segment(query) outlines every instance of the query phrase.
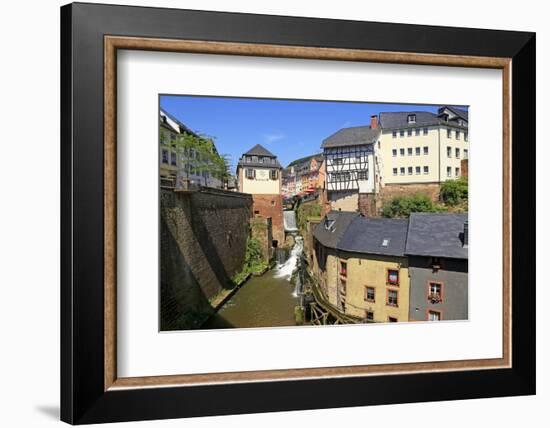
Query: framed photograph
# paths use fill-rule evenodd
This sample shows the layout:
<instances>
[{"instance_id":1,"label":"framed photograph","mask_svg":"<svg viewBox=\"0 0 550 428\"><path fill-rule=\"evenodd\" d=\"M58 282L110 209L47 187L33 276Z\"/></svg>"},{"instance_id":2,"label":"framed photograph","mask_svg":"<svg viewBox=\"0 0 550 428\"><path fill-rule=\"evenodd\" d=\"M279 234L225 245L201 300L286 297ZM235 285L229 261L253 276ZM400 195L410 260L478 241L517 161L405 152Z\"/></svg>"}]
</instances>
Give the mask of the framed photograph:
<instances>
[{"instance_id":1,"label":"framed photograph","mask_svg":"<svg viewBox=\"0 0 550 428\"><path fill-rule=\"evenodd\" d=\"M78 424L535 394L535 37L533 33L75 3L61 8L62 247L61 320L61 420Z\"/></svg>"}]
</instances>

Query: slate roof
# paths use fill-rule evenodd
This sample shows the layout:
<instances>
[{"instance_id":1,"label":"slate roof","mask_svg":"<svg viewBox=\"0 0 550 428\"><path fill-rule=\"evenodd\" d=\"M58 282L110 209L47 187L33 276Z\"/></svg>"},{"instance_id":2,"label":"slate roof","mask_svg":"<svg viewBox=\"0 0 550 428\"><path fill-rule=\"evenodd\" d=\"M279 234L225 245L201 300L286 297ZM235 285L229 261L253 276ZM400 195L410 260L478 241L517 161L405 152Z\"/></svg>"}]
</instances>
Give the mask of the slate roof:
<instances>
[{"instance_id":1,"label":"slate roof","mask_svg":"<svg viewBox=\"0 0 550 428\"><path fill-rule=\"evenodd\" d=\"M246 155L265 156L270 157L276 157L276 156L261 145L257 144L252 148L248 151L243 154Z\"/></svg>"},{"instance_id":2,"label":"slate roof","mask_svg":"<svg viewBox=\"0 0 550 428\"><path fill-rule=\"evenodd\" d=\"M167 119L166 124L176 132L179 133L186 132L192 135L199 136L180 121L165 110L161 108L159 114L162 121L162 116L166 116Z\"/></svg>"},{"instance_id":3,"label":"slate roof","mask_svg":"<svg viewBox=\"0 0 550 428\"><path fill-rule=\"evenodd\" d=\"M463 119L467 121L468 121L468 111L466 110L461 109L454 107L446 106L442 108L446 108L450 110L458 116Z\"/></svg>"},{"instance_id":4,"label":"slate roof","mask_svg":"<svg viewBox=\"0 0 550 428\"><path fill-rule=\"evenodd\" d=\"M383 255L404 256L407 238L408 220L404 219L372 218L357 216L349 225L339 242L337 248L344 251Z\"/></svg>"},{"instance_id":5,"label":"slate roof","mask_svg":"<svg viewBox=\"0 0 550 428\"><path fill-rule=\"evenodd\" d=\"M438 125L443 122L436 114L424 111L408 111L404 112L381 112L379 118L380 126L384 129L395 129L416 128L426 126ZM407 117L412 114L416 114L416 123L408 123Z\"/></svg>"},{"instance_id":6,"label":"slate roof","mask_svg":"<svg viewBox=\"0 0 550 428\"><path fill-rule=\"evenodd\" d=\"M331 248L336 248L339 241L350 224L356 217L360 216L360 214L355 212L335 211L330 211L320 223L314 228L313 235L323 246ZM328 231L326 225L327 218L330 221L335 221Z\"/></svg>"},{"instance_id":7,"label":"slate roof","mask_svg":"<svg viewBox=\"0 0 550 428\"><path fill-rule=\"evenodd\" d=\"M467 213L462 214L450 213L412 213L409 219L394 219L365 217L355 212L332 211L314 228L313 235L323 246L349 252L394 256L418 256L468 259L468 248L463 246L464 223L469 219ZM326 219L334 222L330 229L326 229Z\"/></svg>"},{"instance_id":8,"label":"slate roof","mask_svg":"<svg viewBox=\"0 0 550 428\"><path fill-rule=\"evenodd\" d=\"M333 134L324 140L321 146L323 148L328 148L368 144L376 142L380 133L380 129L373 129L369 126L358 126L356 127L343 128Z\"/></svg>"},{"instance_id":9,"label":"slate roof","mask_svg":"<svg viewBox=\"0 0 550 428\"><path fill-rule=\"evenodd\" d=\"M257 144L252 148L248 151L244 153L241 157L238 162L237 167L249 167L272 168L281 169L282 167L276 158L276 156L272 153L259 144ZM275 159L275 163L257 162L247 162L244 160L244 156L250 156L267 157Z\"/></svg>"},{"instance_id":10,"label":"slate roof","mask_svg":"<svg viewBox=\"0 0 550 428\"><path fill-rule=\"evenodd\" d=\"M407 241L405 253L409 255L430 256L463 259L468 259L468 248L463 246L463 240L464 224L468 218L468 214L432 213L412 213L409 219L409 224Z\"/></svg>"}]
</instances>

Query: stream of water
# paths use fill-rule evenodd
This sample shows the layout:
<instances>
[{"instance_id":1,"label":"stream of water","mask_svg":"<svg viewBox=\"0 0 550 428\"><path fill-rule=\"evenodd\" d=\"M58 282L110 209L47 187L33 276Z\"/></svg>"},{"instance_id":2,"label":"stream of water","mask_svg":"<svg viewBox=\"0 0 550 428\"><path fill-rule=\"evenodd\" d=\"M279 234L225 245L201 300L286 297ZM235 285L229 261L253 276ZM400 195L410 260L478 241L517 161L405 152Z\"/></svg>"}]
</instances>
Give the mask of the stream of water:
<instances>
[{"instance_id":1,"label":"stream of water","mask_svg":"<svg viewBox=\"0 0 550 428\"><path fill-rule=\"evenodd\" d=\"M295 306L299 304L300 276L296 275L293 282L293 272L298 268L303 250L303 241L301 237L296 237L295 244L290 253L288 259L263 275L258 277L251 277L219 311L208 320L202 328L208 329L217 328L230 328L296 326L294 310Z\"/></svg>"}]
</instances>

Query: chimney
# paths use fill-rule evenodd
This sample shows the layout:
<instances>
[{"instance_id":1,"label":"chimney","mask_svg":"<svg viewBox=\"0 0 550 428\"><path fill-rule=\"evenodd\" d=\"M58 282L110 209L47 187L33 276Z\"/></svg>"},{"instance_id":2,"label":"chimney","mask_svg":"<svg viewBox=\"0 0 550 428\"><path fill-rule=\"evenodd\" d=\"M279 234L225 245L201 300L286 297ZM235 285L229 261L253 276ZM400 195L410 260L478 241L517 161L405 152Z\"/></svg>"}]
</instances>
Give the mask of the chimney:
<instances>
[{"instance_id":1,"label":"chimney","mask_svg":"<svg viewBox=\"0 0 550 428\"><path fill-rule=\"evenodd\" d=\"M463 247L466 248L468 247L468 221L465 221L464 225L463 240Z\"/></svg>"},{"instance_id":2,"label":"chimney","mask_svg":"<svg viewBox=\"0 0 550 428\"><path fill-rule=\"evenodd\" d=\"M370 125L371 129L377 129L378 127L378 119L377 115L371 115L371 120Z\"/></svg>"}]
</instances>

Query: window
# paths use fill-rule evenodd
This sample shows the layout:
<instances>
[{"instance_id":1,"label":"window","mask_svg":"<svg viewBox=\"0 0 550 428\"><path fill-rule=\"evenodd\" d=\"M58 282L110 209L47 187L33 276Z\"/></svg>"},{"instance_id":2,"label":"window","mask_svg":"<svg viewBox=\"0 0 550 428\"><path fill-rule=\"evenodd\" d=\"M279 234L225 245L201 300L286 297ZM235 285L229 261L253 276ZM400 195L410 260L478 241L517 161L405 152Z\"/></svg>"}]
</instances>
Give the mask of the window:
<instances>
[{"instance_id":1,"label":"window","mask_svg":"<svg viewBox=\"0 0 550 428\"><path fill-rule=\"evenodd\" d=\"M428 287L428 294L427 298L432 304L439 303L442 301L442 284L437 282L429 282Z\"/></svg>"},{"instance_id":2,"label":"window","mask_svg":"<svg viewBox=\"0 0 550 428\"><path fill-rule=\"evenodd\" d=\"M460 138L460 131L456 130L455 133L455 137L458 141Z\"/></svg>"},{"instance_id":3,"label":"window","mask_svg":"<svg viewBox=\"0 0 550 428\"><path fill-rule=\"evenodd\" d=\"M167 164L169 163L168 154L168 150L163 149L162 152L162 163Z\"/></svg>"},{"instance_id":4,"label":"window","mask_svg":"<svg viewBox=\"0 0 550 428\"><path fill-rule=\"evenodd\" d=\"M413 173L413 167L408 167L408 175L412 175Z\"/></svg>"},{"instance_id":5,"label":"window","mask_svg":"<svg viewBox=\"0 0 550 428\"><path fill-rule=\"evenodd\" d=\"M466 130L464 133L464 140L467 141L468 141L468 133Z\"/></svg>"},{"instance_id":6,"label":"window","mask_svg":"<svg viewBox=\"0 0 550 428\"><path fill-rule=\"evenodd\" d=\"M428 135L428 128L423 128L423 135Z\"/></svg>"},{"instance_id":7,"label":"window","mask_svg":"<svg viewBox=\"0 0 550 428\"><path fill-rule=\"evenodd\" d=\"M468 149L464 149L464 159L468 159Z\"/></svg>"},{"instance_id":8,"label":"window","mask_svg":"<svg viewBox=\"0 0 550 428\"><path fill-rule=\"evenodd\" d=\"M397 149L392 149L392 156L395 157L397 156Z\"/></svg>"},{"instance_id":9,"label":"window","mask_svg":"<svg viewBox=\"0 0 550 428\"><path fill-rule=\"evenodd\" d=\"M400 137L404 137L404 130L400 130L399 133Z\"/></svg>"},{"instance_id":10,"label":"window","mask_svg":"<svg viewBox=\"0 0 550 428\"><path fill-rule=\"evenodd\" d=\"M388 269L387 274L387 283L390 285L399 285L399 271L395 269Z\"/></svg>"},{"instance_id":11,"label":"window","mask_svg":"<svg viewBox=\"0 0 550 428\"><path fill-rule=\"evenodd\" d=\"M251 156L247 156L246 160L249 164L250 163L252 162L252 157Z\"/></svg>"},{"instance_id":12,"label":"window","mask_svg":"<svg viewBox=\"0 0 550 428\"><path fill-rule=\"evenodd\" d=\"M450 139L451 137L451 133L452 133L451 129L447 129L447 138Z\"/></svg>"},{"instance_id":13,"label":"window","mask_svg":"<svg viewBox=\"0 0 550 428\"><path fill-rule=\"evenodd\" d=\"M364 300L370 302L375 302L375 288L373 287L368 287L368 285L365 289L365 293Z\"/></svg>"},{"instance_id":14,"label":"window","mask_svg":"<svg viewBox=\"0 0 550 428\"><path fill-rule=\"evenodd\" d=\"M359 171L357 174L357 179L360 180L368 180L368 172L366 171Z\"/></svg>"},{"instance_id":15,"label":"window","mask_svg":"<svg viewBox=\"0 0 550 428\"><path fill-rule=\"evenodd\" d=\"M398 175L398 168L393 168L393 175L396 176Z\"/></svg>"},{"instance_id":16,"label":"window","mask_svg":"<svg viewBox=\"0 0 550 428\"><path fill-rule=\"evenodd\" d=\"M455 148L455 157L458 159L460 159L460 148Z\"/></svg>"},{"instance_id":17,"label":"window","mask_svg":"<svg viewBox=\"0 0 550 428\"><path fill-rule=\"evenodd\" d=\"M276 180L278 177L278 171L274 169L273 168L270 172L271 178L272 180Z\"/></svg>"},{"instance_id":18,"label":"window","mask_svg":"<svg viewBox=\"0 0 550 428\"><path fill-rule=\"evenodd\" d=\"M447 167L447 177L451 177L452 172L452 168L450 167L451 166Z\"/></svg>"},{"instance_id":19,"label":"window","mask_svg":"<svg viewBox=\"0 0 550 428\"><path fill-rule=\"evenodd\" d=\"M246 171L246 177L249 179L253 179L255 175L255 170L251 168L247 168Z\"/></svg>"},{"instance_id":20,"label":"window","mask_svg":"<svg viewBox=\"0 0 550 428\"><path fill-rule=\"evenodd\" d=\"M415 174L418 175L422 174L421 173L421 168L420 166L416 166L415 170Z\"/></svg>"},{"instance_id":21,"label":"window","mask_svg":"<svg viewBox=\"0 0 550 428\"><path fill-rule=\"evenodd\" d=\"M421 149L420 147L416 147L415 150L415 155L419 156L421 153Z\"/></svg>"},{"instance_id":22,"label":"window","mask_svg":"<svg viewBox=\"0 0 550 428\"><path fill-rule=\"evenodd\" d=\"M258 157L256 156L252 156L252 162L254 163L258 163Z\"/></svg>"},{"instance_id":23,"label":"window","mask_svg":"<svg viewBox=\"0 0 550 428\"><path fill-rule=\"evenodd\" d=\"M424 155L428 155L429 153L429 148L428 146L424 146L423 149L423 153Z\"/></svg>"},{"instance_id":24,"label":"window","mask_svg":"<svg viewBox=\"0 0 550 428\"><path fill-rule=\"evenodd\" d=\"M411 114L409 115L408 115L407 119L408 123L416 123L416 116L415 114Z\"/></svg>"},{"instance_id":25,"label":"window","mask_svg":"<svg viewBox=\"0 0 550 428\"><path fill-rule=\"evenodd\" d=\"M366 311L365 316L366 320L369 321L374 321L374 312L370 311Z\"/></svg>"},{"instance_id":26,"label":"window","mask_svg":"<svg viewBox=\"0 0 550 428\"><path fill-rule=\"evenodd\" d=\"M264 162L264 158L262 157L259 158L259 163L263 163Z\"/></svg>"},{"instance_id":27,"label":"window","mask_svg":"<svg viewBox=\"0 0 550 428\"><path fill-rule=\"evenodd\" d=\"M325 229L330 231L335 222L335 220L330 220L327 218L325 218Z\"/></svg>"},{"instance_id":28,"label":"window","mask_svg":"<svg viewBox=\"0 0 550 428\"><path fill-rule=\"evenodd\" d=\"M408 129L407 132L407 136L412 136L412 129Z\"/></svg>"},{"instance_id":29,"label":"window","mask_svg":"<svg viewBox=\"0 0 550 428\"><path fill-rule=\"evenodd\" d=\"M388 317L388 322L394 323L398 322L398 319L394 317Z\"/></svg>"},{"instance_id":30,"label":"window","mask_svg":"<svg viewBox=\"0 0 550 428\"><path fill-rule=\"evenodd\" d=\"M460 168L456 167L455 170L455 176L458 177L459 177L460 173Z\"/></svg>"},{"instance_id":31,"label":"window","mask_svg":"<svg viewBox=\"0 0 550 428\"><path fill-rule=\"evenodd\" d=\"M340 275L344 277L348 276L347 275L347 262L341 261L340 264Z\"/></svg>"},{"instance_id":32,"label":"window","mask_svg":"<svg viewBox=\"0 0 550 428\"><path fill-rule=\"evenodd\" d=\"M447 157L450 158L452 157L452 148L451 146L447 146Z\"/></svg>"},{"instance_id":33,"label":"window","mask_svg":"<svg viewBox=\"0 0 550 428\"><path fill-rule=\"evenodd\" d=\"M387 302L386 302L388 306L393 306L397 307L398 305L398 291L396 290L388 290L387 293Z\"/></svg>"},{"instance_id":34,"label":"window","mask_svg":"<svg viewBox=\"0 0 550 428\"><path fill-rule=\"evenodd\" d=\"M429 174L429 166L424 166L423 169L424 174Z\"/></svg>"},{"instance_id":35,"label":"window","mask_svg":"<svg viewBox=\"0 0 550 428\"><path fill-rule=\"evenodd\" d=\"M405 150L406 149L402 148L400 150L400 155L403 156L405 155Z\"/></svg>"},{"instance_id":36,"label":"window","mask_svg":"<svg viewBox=\"0 0 550 428\"><path fill-rule=\"evenodd\" d=\"M171 152L170 155L171 165L176 166L177 164L177 154L175 152Z\"/></svg>"},{"instance_id":37,"label":"window","mask_svg":"<svg viewBox=\"0 0 550 428\"><path fill-rule=\"evenodd\" d=\"M415 131L415 136L419 136L420 134L420 128L416 128Z\"/></svg>"},{"instance_id":38,"label":"window","mask_svg":"<svg viewBox=\"0 0 550 428\"><path fill-rule=\"evenodd\" d=\"M413 152L412 148L407 148L407 152L408 156L412 156Z\"/></svg>"},{"instance_id":39,"label":"window","mask_svg":"<svg viewBox=\"0 0 550 428\"><path fill-rule=\"evenodd\" d=\"M392 138L396 138L397 136L397 131L392 131Z\"/></svg>"},{"instance_id":40,"label":"window","mask_svg":"<svg viewBox=\"0 0 550 428\"><path fill-rule=\"evenodd\" d=\"M400 175L405 175L405 169L406 168L402 167L400 169Z\"/></svg>"},{"instance_id":41,"label":"window","mask_svg":"<svg viewBox=\"0 0 550 428\"><path fill-rule=\"evenodd\" d=\"M428 310L428 321L439 321L442 319L441 312L437 311L430 310L429 312Z\"/></svg>"},{"instance_id":42,"label":"window","mask_svg":"<svg viewBox=\"0 0 550 428\"><path fill-rule=\"evenodd\" d=\"M333 161L334 164L337 165L342 165L343 163L343 159L341 158L334 158Z\"/></svg>"}]
</instances>

